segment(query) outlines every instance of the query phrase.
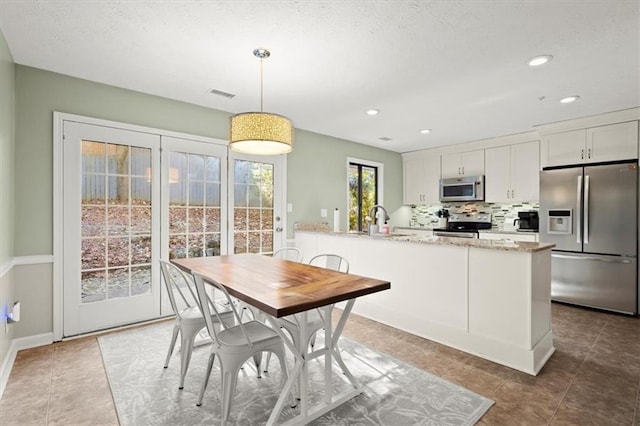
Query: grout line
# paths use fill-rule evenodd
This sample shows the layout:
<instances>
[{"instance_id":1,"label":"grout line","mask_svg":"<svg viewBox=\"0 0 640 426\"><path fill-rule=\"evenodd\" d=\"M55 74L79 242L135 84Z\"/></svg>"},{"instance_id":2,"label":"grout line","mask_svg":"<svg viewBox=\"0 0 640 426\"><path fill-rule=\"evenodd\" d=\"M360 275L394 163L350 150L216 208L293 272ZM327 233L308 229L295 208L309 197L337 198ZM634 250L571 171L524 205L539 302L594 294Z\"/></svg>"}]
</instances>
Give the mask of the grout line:
<instances>
[{"instance_id":1,"label":"grout line","mask_svg":"<svg viewBox=\"0 0 640 426\"><path fill-rule=\"evenodd\" d=\"M52 396L53 382L54 366L55 364L54 359L57 349L54 345L51 352L50 363L50 373L47 405L45 423L45 425L49 425L50 411Z\"/></svg>"},{"instance_id":2,"label":"grout line","mask_svg":"<svg viewBox=\"0 0 640 426\"><path fill-rule=\"evenodd\" d=\"M609 321L608 318L604 323L593 342L590 346L581 362L579 366L566 389L562 395L558 404L547 424L550 425L557 414L561 405L565 398L567 394L573 385L576 379L587 359L593 348L599 339L607 325Z\"/></svg>"},{"instance_id":3,"label":"grout line","mask_svg":"<svg viewBox=\"0 0 640 426\"><path fill-rule=\"evenodd\" d=\"M637 424L640 424L640 410L639 412L640 404L640 380L639 378L637 388L635 405L634 406L634 411L632 419L632 422L634 422L637 418L639 423ZM637 423L632 423L635 425Z\"/></svg>"}]
</instances>

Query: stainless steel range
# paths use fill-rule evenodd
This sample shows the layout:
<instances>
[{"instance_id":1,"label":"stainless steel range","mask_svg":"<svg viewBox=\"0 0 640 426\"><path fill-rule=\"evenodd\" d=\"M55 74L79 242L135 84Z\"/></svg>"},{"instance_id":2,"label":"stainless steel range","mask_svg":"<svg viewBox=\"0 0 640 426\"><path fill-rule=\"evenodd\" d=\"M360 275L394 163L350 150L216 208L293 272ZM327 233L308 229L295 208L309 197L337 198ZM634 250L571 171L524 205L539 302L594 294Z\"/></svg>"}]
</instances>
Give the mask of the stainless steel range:
<instances>
[{"instance_id":1,"label":"stainless steel range","mask_svg":"<svg viewBox=\"0 0 640 426\"><path fill-rule=\"evenodd\" d=\"M462 238L479 238L479 229L491 229L491 213L467 213L465 214L452 214L449 218L446 228L438 228L434 229L434 235L437 236L455 237Z\"/></svg>"}]
</instances>

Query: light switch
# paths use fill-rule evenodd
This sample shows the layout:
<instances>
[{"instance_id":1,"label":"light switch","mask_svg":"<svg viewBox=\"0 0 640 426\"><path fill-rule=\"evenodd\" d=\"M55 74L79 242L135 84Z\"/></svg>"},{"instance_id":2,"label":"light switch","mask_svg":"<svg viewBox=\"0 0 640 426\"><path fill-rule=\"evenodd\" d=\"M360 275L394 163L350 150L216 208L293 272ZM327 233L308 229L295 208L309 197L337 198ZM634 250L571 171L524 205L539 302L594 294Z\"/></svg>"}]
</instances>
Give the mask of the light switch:
<instances>
[{"instance_id":1,"label":"light switch","mask_svg":"<svg viewBox=\"0 0 640 426\"><path fill-rule=\"evenodd\" d=\"M289 213L293 212L293 207L292 203L288 203L287 206L287 212Z\"/></svg>"},{"instance_id":2,"label":"light switch","mask_svg":"<svg viewBox=\"0 0 640 426\"><path fill-rule=\"evenodd\" d=\"M327 217L328 213L327 214L327 209L321 209L321 212L320 213L321 217Z\"/></svg>"}]
</instances>

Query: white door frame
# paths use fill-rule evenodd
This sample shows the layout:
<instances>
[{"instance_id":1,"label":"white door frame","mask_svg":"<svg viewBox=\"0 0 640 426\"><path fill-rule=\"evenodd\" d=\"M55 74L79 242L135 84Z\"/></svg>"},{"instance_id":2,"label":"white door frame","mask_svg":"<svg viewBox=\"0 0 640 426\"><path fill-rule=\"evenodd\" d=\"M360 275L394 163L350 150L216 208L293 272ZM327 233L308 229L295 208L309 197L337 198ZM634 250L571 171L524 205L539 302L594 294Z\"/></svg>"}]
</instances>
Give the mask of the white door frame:
<instances>
[{"instance_id":1,"label":"white door frame","mask_svg":"<svg viewBox=\"0 0 640 426\"><path fill-rule=\"evenodd\" d=\"M61 340L63 336L63 317L64 313L63 300L63 238L62 234L63 224L63 148L64 144L63 127L63 121L71 121L140 132L164 136L187 139L208 143L227 146L227 141L223 140L153 128L77 115L58 112L54 112L53 121L53 278L53 341ZM283 198L287 199L285 191Z\"/></svg>"}]
</instances>

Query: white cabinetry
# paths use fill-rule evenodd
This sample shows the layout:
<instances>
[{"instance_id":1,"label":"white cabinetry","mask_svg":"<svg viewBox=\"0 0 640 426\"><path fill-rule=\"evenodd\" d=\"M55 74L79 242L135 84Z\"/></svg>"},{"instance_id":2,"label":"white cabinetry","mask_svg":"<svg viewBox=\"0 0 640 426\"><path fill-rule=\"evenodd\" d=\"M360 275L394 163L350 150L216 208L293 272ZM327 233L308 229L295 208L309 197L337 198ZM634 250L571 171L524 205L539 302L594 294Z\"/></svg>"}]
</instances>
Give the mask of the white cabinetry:
<instances>
[{"instance_id":1,"label":"white cabinetry","mask_svg":"<svg viewBox=\"0 0 640 426\"><path fill-rule=\"evenodd\" d=\"M486 202L538 201L539 197L539 141L486 149L485 154L486 167L485 190L485 198Z\"/></svg>"},{"instance_id":2,"label":"white cabinetry","mask_svg":"<svg viewBox=\"0 0 640 426\"><path fill-rule=\"evenodd\" d=\"M544 136L541 151L541 162L543 167L633 159L638 158L638 121L627 122L552 134Z\"/></svg>"},{"instance_id":3,"label":"white cabinetry","mask_svg":"<svg viewBox=\"0 0 640 426\"><path fill-rule=\"evenodd\" d=\"M442 178L449 178L463 176L476 176L485 174L485 153L483 149L449 154L443 154L441 157L441 174Z\"/></svg>"},{"instance_id":4,"label":"white cabinetry","mask_svg":"<svg viewBox=\"0 0 640 426\"><path fill-rule=\"evenodd\" d=\"M404 158L403 164L404 186L404 204L433 204L439 202L440 157L433 155L431 156Z\"/></svg>"}]
</instances>

